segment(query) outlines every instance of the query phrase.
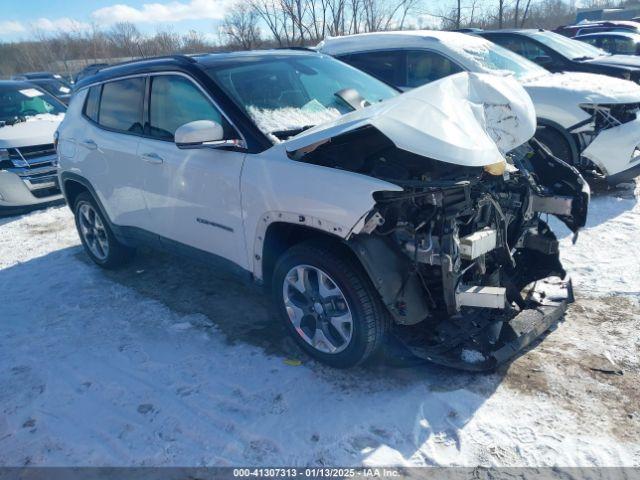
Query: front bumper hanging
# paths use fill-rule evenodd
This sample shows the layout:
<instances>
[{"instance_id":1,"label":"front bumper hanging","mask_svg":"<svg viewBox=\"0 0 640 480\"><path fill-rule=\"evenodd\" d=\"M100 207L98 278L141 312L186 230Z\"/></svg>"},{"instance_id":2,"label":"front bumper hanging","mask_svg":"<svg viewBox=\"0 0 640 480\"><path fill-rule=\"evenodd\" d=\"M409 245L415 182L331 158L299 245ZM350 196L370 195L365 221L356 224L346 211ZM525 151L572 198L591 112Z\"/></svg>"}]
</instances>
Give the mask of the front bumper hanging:
<instances>
[{"instance_id":1,"label":"front bumper hanging","mask_svg":"<svg viewBox=\"0 0 640 480\"><path fill-rule=\"evenodd\" d=\"M500 311L483 309L465 309L458 315L442 320L434 325L397 326L396 336L414 356L439 364L468 371L484 371L491 370L514 357L562 319L568 305L574 301L571 279L562 280L556 276L536 281L527 292L525 300L526 308L519 310Z\"/></svg>"}]
</instances>

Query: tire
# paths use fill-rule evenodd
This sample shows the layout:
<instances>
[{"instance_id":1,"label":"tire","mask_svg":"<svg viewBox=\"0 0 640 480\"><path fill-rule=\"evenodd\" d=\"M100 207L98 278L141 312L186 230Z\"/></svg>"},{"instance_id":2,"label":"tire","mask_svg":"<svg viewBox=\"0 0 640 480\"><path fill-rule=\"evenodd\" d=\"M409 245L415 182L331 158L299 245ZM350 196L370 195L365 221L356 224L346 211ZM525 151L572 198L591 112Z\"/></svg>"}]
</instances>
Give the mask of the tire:
<instances>
[{"instance_id":1,"label":"tire","mask_svg":"<svg viewBox=\"0 0 640 480\"><path fill-rule=\"evenodd\" d=\"M280 317L298 345L313 358L334 368L348 368L363 363L379 350L389 330L390 318L368 276L360 265L338 247L327 247L313 241L294 245L278 259L274 271L272 283L272 297Z\"/></svg>"},{"instance_id":2,"label":"tire","mask_svg":"<svg viewBox=\"0 0 640 480\"><path fill-rule=\"evenodd\" d=\"M115 237L108 222L105 218L93 197L87 191L78 195L75 201L73 210L77 229L85 251L94 263L105 269L114 269L127 263L133 257L134 249L126 246L118 241Z\"/></svg>"},{"instance_id":3,"label":"tire","mask_svg":"<svg viewBox=\"0 0 640 480\"><path fill-rule=\"evenodd\" d=\"M541 126L536 130L535 138L541 143L548 148L553 155L571 165L575 164L571 147L564 136L554 128L546 126Z\"/></svg>"}]
</instances>

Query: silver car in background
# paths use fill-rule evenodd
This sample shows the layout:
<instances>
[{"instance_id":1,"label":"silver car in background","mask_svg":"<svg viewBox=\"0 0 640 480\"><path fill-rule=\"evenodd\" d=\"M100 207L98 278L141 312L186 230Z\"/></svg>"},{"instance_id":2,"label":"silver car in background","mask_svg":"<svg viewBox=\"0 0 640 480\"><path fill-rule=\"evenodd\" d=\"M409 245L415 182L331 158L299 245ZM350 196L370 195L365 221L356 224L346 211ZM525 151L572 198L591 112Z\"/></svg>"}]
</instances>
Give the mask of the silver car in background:
<instances>
[{"instance_id":1,"label":"silver car in background","mask_svg":"<svg viewBox=\"0 0 640 480\"><path fill-rule=\"evenodd\" d=\"M19 81L0 81L0 216L17 213L42 205L63 201L57 179L57 158L54 143L54 134L63 118L66 110L65 105L43 90L30 83Z\"/></svg>"}]
</instances>

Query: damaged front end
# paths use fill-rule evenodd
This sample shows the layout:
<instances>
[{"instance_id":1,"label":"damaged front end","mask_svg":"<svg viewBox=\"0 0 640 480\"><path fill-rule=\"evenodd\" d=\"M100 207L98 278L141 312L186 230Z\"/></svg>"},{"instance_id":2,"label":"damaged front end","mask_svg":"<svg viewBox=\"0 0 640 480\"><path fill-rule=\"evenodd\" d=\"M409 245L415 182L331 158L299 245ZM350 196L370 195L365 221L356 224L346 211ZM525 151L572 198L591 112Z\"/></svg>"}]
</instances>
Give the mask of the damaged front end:
<instances>
[{"instance_id":1,"label":"damaged front end","mask_svg":"<svg viewBox=\"0 0 640 480\"><path fill-rule=\"evenodd\" d=\"M576 170L551 156L546 149L535 143L512 154L512 163L501 175L484 168L464 169L451 176L451 168L431 161L431 166L450 172L443 175L436 171L424 172L404 180L392 180L404 188L404 192L379 192L375 195L376 206L366 217L359 232L352 235L348 242L374 281L396 324L395 333L414 355L445 365L472 370L490 369L512 357L558 321L573 298L570 280L559 260L558 240L540 215L546 213L557 215L574 233L585 224L589 197L588 187Z\"/></svg>"},{"instance_id":2,"label":"damaged front end","mask_svg":"<svg viewBox=\"0 0 640 480\"><path fill-rule=\"evenodd\" d=\"M617 104L583 104L579 107L589 115L588 119L573 126L571 131L577 139L582 151L580 162L581 167L588 169L590 163L597 166L600 171L606 175L607 182L612 185L632 180L640 174L640 136L638 132L640 128L640 102Z\"/></svg>"},{"instance_id":3,"label":"damaged front end","mask_svg":"<svg viewBox=\"0 0 640 480\"><path fill-rule=\"evenodd\" d=\"M471 370L488 370L512 357L561 318L568 303L573 300L571 283L559 259L559 242L543 218L544 213L555 215L576 234L585 225L590 194L588 186L575 168L552 156L544 146L531 139L535 130L534 108L525 92L508 79L455 76L446 81L406 93L393 103L343 120L309 136L289 142L288 154L293 160L354 172L386 181L403 190L374 192L375 206L354 226L346 241L368 273L394 321L395 334L414 355L441 364Z\"/></svg>"}]
</instances>

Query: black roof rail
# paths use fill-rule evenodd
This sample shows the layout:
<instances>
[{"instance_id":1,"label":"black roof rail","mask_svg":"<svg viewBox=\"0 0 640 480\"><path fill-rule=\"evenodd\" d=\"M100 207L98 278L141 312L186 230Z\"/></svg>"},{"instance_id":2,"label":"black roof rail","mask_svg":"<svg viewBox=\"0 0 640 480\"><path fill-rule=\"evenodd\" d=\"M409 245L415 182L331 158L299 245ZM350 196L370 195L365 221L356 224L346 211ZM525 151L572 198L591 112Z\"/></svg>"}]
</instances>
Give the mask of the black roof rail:
<instances>
[{"instance_id":1,"label":"black roof rail","mask_svg":"<svg viewBox=\"0 0 640 480\"><path fill-rule=\"evenodd\" d=\"M109 65L98 69L95 73L102 72L108 70L112 68L146 61L157 60L171 59L183 62L192 63L197 63L197 60L188 55L180 54L173 54L175 55L156 56L148 57L144 57L136 59Z\"/></svg>"}]
</instances>

